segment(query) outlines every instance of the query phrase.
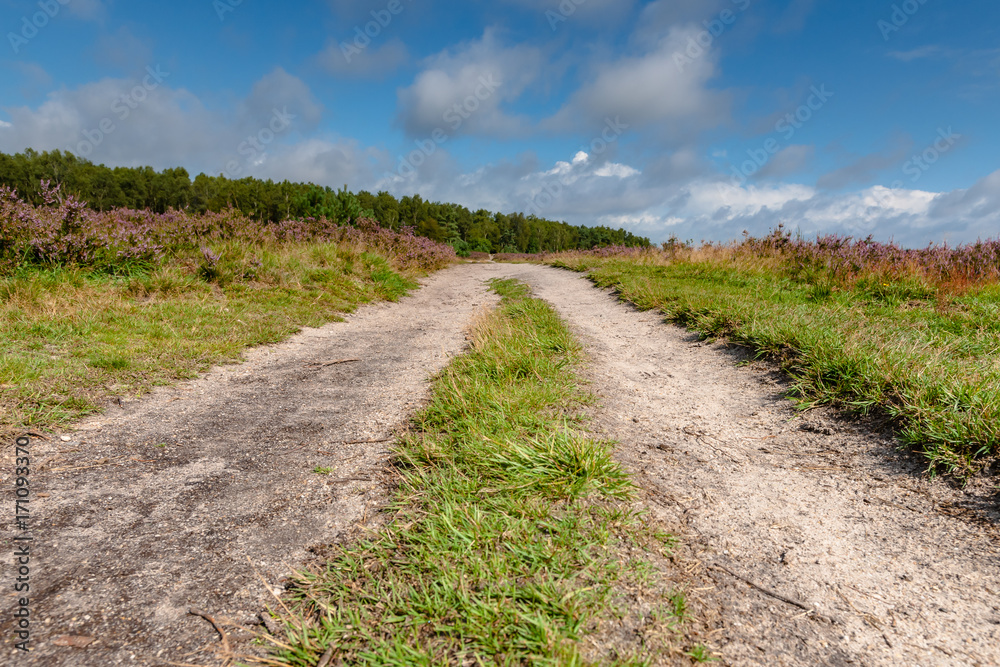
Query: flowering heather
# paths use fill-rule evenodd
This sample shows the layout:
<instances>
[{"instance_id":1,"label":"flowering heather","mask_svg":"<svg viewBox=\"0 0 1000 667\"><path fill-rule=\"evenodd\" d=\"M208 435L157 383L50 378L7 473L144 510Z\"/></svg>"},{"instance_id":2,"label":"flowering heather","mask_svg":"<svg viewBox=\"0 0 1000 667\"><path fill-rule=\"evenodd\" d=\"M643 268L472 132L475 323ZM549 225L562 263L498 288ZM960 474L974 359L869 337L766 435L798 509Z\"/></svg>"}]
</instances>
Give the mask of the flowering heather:
<instances>
[{"instance_id":1,"label":"flowering heather","mask_svg":"<svg viewBox=\"0 0 1000 667\"><path fill-rule=\"evenodd\" d=\"M794 238L780 226L764 239L747 238L733 249L736 256L769 257L778 259L794 273L825 273L836 282L850 284L869 277L876 277L888 280L916 279L936 286L960 288L967 285L1000 282L1000 240L989 240L952 248L947 245L931 245L921 249L907 249L892 243L877 242L871 237L859 240L835 235L821 236L812 241Z\"/></svg>"},{"instance_id":2,"label":"flowering heather","mask_svg":"<svg viewBox=\"0 0 1000 667\"><path fill-rule=\"evenodd\" d=\"M352 226L339 225L324 219L287 220L276 224L256 221L233 210L196 215L174 210L159 215L143 210L118 209L105 212L94 211L72 196L61 198L58 189L42 182L46 206L35 206L20 199L12 189L0 186L0 276L26 264L86 266L111 272L156 265L168 258L200 250L206 262L210 263L210 244L227 241L255 244L333 242L353 244L386 257L396 269L433 271L454 260L456 256L452 247L415 235L409 227L400 232L383 228L374 220L360 219Z\"/></svg>"},{"instance_id":3,"label":"flowering heather","mask_svg":"<svg viewBox=\"0 0 1000 667\"><path fill-rule=\"evenodd\" d=\"M673 238L662 244L662 249L611 246L585 251L562 253L555 257L565 259L576 258L577 264L587 258L635 260L657 263L675 261L730 261L738 266L759 265L808 282L826 281L845 286L851 286L864 281L918 281L930 287L959 291L973 285L1000 282L1000 240L990 240L954 247L933 244L921 249L908 249L895 244L878 242L871 237L863 239L833 235L820 236L813 240L797 239L780 226L764 238L745 237L741 242L725 245L708 244L698 249Z\"/></svg>"}]
</instances>

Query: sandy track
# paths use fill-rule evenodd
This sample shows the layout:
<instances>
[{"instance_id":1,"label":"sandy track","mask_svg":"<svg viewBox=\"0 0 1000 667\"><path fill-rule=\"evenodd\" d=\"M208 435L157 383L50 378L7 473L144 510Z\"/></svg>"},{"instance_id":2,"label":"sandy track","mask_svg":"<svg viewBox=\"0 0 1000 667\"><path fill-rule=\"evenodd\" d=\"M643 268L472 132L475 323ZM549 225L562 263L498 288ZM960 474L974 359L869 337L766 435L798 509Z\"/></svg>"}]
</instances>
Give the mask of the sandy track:
<instances>
[{"instance_id":1,"label":"sandy track","mask_svg":"<svg viewBox=\"0 0 1000 667\"><path fill-rule=\"evenodd\" d=\"M193 607L252 628L265 605L274 604L254 570L272 584L308 559L308 546L333 542L385 501L386 480L381 478L390 443L341 443L389 438L426 395L428 378L465 347L464 327L476 309L493 301L474 266L460 266L432 276L421 290L398 303L366 306L343 322L308 330L282 344L250 350L245 364L217 368L201 379L156 392L142 401L109 408L107 414L81 423L68 442L35 440L33 490L49 496L33 502L35 544L32 574L33 651L28 658L11 650L11 596L5 592L0 630L5 641L0 664L97 666L209 662L219 639L207 621L186 614ZM85 649L53 646L59 635L84 635L97 640ZM11 582L8 557L3 558L2 581ZM329 476L312 473L316 465L334 469ZM358 363L311 365L356 358ZM236 631L234 642L250 636Z\"/></svg>"},{"instance_id":2,"label":"sandy track","mask_svg":"<svg viewBox=\"0 0 1000 667\"><path fill-rule=\"evenodd\" d=\"M269 598L253 569L273 583L309 558L308 548L345 537L385 499L387 443L342 443L388 437L426 394L426 380L464 346L463 327L479 304L491 302L483 281L493 277L520 277L557 308L585 342L592 359L591 380L603 403L596 427L621 442L619 456L646 491L650 507L688 540L688 557L699 563L699 612L713 632L711 640L731 664L1000 665L1000 560L997 547L995 503L922 478L917 465L864 427L814 413L797 416L782 396L782 384L768 368L736 368L737 355L624 305L570 272L527 265L464 265L433 276L422 290L400 303L365 307L345 322L306 332L281 345L250 351L245 364L217 369L205 376L82 423L70 442L37 442L35 490L49 494L32 508L46 525L36 527L33 653L28 661L4 648L0 664L69 665L164 664L168 661L209 662L219 640L206 621L185 614L193 606L251 629ZM761 593L713 564L817 611L814 615ZM67 633L98 638L86 649L56 647L51 640ZM311 473L316 465L334 468L330 477ZM11 634L6 612L0 625L5 641ZM326 366L314 364L352 358L360 362ZM249 634L234 632L242 647Z\"/></svg>"},{"instance_id":3,"label":"sandy track","mask_svg":"<svg viewBox=\"0 0 1000 667\"><path fill-rule=\"evenodd\" d=\"M913 458L896 452L894 442L860 425L817 413L798 414L784 398L781 378L765 365L737 368L740 356L718 345L702 345L693 334L664 323L656 313L640 313L572 273L525 266L513 272L534 286L536 295L553 303L582 338L592 357L592 380L603 404L598 427L622 443L618 454L647 492L650 506L686 537L703 569L699 579L715 589L702 593L702 613L716 630L711 641L732 665L1000 665L1000 559L997 496L955 490L940 481L927 481ZM812 618L801 609L758 592L734 574L817 612Z\"/></svg>"}]
</instances>

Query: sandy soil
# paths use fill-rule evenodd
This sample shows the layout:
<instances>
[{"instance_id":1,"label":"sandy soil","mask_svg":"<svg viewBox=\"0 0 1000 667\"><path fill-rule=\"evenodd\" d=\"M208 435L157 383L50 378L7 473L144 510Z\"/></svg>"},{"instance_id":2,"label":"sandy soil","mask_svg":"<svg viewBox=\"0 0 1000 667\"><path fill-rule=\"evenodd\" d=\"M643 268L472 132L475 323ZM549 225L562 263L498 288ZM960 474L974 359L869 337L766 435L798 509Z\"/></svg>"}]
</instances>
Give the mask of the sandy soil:
<instances>
[{"instance_id":1,"label":"sandy soil","mask_svg":"<svg viewBox=\"0 0 1000 667\"><path fill-rule=\"evenodd\" d=\"M47 495L32 506L37 523L33 575L34 651L28 661L10 651L10 614L0 618L4 646L0 664L89 665L212 663L220 642L208 622L186 612L196 607L226 622L236 646L245 650L264 606L274 603L259 576L271 586L310 558L309 547L349 538L386 499L388 442L368 442L390 437L426 395L427 379L464 347L463 328L477 307L492 302L483 281L493 277L520 277L557 308L585 342L592 359L590 378L603 403L594 428L621 442L618 455L643 487L649 507L687 541L683 556L696 581L691 595L710 642L729 665L1000 665L1000 566L996 526L1000 504L988 487L962 491L924 477L918 464L872 427L817 413L798 414L784 398L781 378L765 365L737 365L739 354L666 324L654 313L639 313L569 272L527 265L473 264L439 273L403 302L362 308L346 322L304 332L284 344L250 351L245 364L216 369L202 379L164 390L80 424L68 440L36 441L34 490ZM53 641L65 634L95 638L86 648L57 646ZM316 466L332 468L330 476L312 472ZM8 582L9 558L0 576Z\"/></svg>"}]
</instances>

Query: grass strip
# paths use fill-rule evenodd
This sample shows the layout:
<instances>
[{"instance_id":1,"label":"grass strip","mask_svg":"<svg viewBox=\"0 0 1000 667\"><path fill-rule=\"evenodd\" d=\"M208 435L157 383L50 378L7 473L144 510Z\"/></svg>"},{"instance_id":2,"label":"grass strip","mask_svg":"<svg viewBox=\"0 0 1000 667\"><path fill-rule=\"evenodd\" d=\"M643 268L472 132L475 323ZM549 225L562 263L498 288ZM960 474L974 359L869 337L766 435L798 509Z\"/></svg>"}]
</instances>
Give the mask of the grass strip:
<instances>
[{"instance_id":1,"label":"grass strip","mask_svg":"<svg viewBox=\"0 0 1000 667\"><path fill-rule=\"evenodd\" d=\"M258 245L230 242L215 245L218 255L212 262L176 261L129 276L113 276L78 267L23 267L10 276L0 276L0 432L51 429L98 410L111 396L137 396L156 386L195 376L216 364L237 361L248 347L281 341L305 326L322 326L366 301L398 299L417 283L393 269L384 257L351 243L278 243Z\"/></svg>"},{"instance_id":2,"label":"grass strip","mask_svg":"<svg viewBox=\"0 0 1000 667\"><path fill-rule=\"evenodd\" d=\"M670 320L710 337L721 337L778 361L793 379L792 393L804 409L826 403L858 414L885 414L895 423L902 442L926 456L931 471L944 471L965 479L996 461L1000 447L1000 286L988 283L972 285L957 295L913 279L873 276L840 285L821 275L802 274L782 264L752 263L736 252L709 252L671 259L664 252L624 258L577 254L549 257L548 264L585 272L597 286L615 288L622 298L642 309L658 309Z\"/></svg>"},{"instance_id":3,"label":"grass strip","mask_svg":"<svg viewBox=\"0 0 1000 667\"><path fill-rule=\"evenodd\" d=\"M333 557L296 576L286 603L292 614L283 614L287 636L276 640L272 660L295 666L315 665L325 654L333 664L388 665L649 665L669 655L686 660L708 660L704 645L685 646L681 629L687 604L683 590L664 573L673 538L652 526L631 500L634 486L611 456L611 444L590 439L583 430L581 409L592 401L572 369L581 361L581 348L552 309L517 281L494 281L493 288L503 298L498 309L480 317L474 326L472 350L456 360L435 380L431 403L414 418L414 430L398 444L397 466L401 480L383 528L364 541L334 548Z\"/></svg>"}]
</instances>

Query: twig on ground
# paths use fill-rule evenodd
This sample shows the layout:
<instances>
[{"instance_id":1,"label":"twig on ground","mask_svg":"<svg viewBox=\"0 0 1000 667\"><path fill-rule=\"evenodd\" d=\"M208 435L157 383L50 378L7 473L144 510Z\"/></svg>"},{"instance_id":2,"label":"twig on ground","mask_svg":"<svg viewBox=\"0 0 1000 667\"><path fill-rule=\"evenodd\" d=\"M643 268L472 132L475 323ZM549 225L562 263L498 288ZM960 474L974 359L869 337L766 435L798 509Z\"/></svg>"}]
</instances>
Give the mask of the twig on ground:
<instances>
[{"instance_id":1,"label":"twig on ground","mask_svg":"<svg viewBox=\"0 0 1000 667\"><path fill-rule=\"evenodd\" d=\"M344 446L348 445L367 444L372 444L388 442L394 440L396 436L389 436L391 437L380 439L363 440L353 441L344 441L338 444ZM318 450L317 453L323 455L335 455L338 453L322 450ZM364 451L362 453L348 459L348 461L364 454Z\"/></svg>"},{"instance_id":2,"label":"twig on ground","mask_svg":"<svg viewBox=\"0 0 1000 667\"><path fill-rule=\"evenodd\" d=\"M365 444L372 444L386 442L390 441L395 439L395 436L389 436L391 437L380 439L361 440L355 441L346 441L341 443L342 445Z\"/></svg>"},{"instance_id":3,"label":"twig on ground","mask_svg":"<svg viewBox=\"0 0 1000 667\"><path fill-rule=\"evenodd\" d=\"M349 363L360 362L361 359L354 358L352 359L347 359L335 360L327 362L319 362L309 363L305 365L308 367L325 367Z\"/></svg>"},{"instance_id":4,"label":"twig on ground","mask_svg":"<svg viewBox=\"0 0 1000 667\"><path fill-rule=\"evenodd\" d=\"M209 622L221 637L222 647L224 654L224 664L230 664L233 656L231 646L227 634L212 616L205 612L198 609L191 608L188 613L202 618Z\"/></svg>"},{"instance_id":5,"label":"twig on ground","mask_svg":"<svg viewBox=\"0 0 1000 667\"><path fill-rule=\"evenodd\" d=\"M718 564L714 564L709 567L720 570L745 583L764 594L810 613L815 610L802 603L782 595L772 590L766 588L748 579L733 572L724 566Z\"/></svg>"}]
</instances>

